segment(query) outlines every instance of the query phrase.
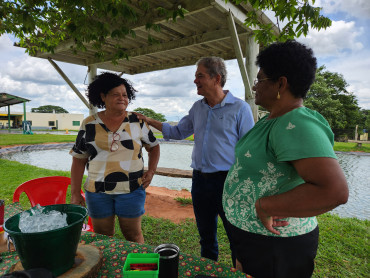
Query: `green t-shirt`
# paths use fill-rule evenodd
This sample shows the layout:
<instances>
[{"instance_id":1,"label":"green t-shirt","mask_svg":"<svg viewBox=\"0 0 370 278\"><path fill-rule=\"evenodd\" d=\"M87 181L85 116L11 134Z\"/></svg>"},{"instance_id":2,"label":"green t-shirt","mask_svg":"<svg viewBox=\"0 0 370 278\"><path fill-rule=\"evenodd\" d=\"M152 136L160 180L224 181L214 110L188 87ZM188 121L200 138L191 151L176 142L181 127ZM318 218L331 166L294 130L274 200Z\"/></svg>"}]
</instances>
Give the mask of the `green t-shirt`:
<instances>
[{"instance_id":1,"label":"green t-shirt","mask_svg":"<svg viewBox=\"0 0 370 278\"><path fill-rule=\"evenodd\" d=\"M310 157L327 157L336 158L333 148L334 137L329 125L322 115L305 107L300 107L274 119L268 120L266 116L256 123L254 127L240 139L235 148L235 162L230 169L225 183L223 195L223 205L227 219L232 224L245 231L270 236L277 236L266 229L256 216L255 203L261 197L281 194L294 188L304 182L292 165L287 162ZM313 230L317 225L316 217L307 217L305 218L287 218L289 225L285 227L277 227L283 237L289 237L304 234Z\"/></svg>"}]
</instances>

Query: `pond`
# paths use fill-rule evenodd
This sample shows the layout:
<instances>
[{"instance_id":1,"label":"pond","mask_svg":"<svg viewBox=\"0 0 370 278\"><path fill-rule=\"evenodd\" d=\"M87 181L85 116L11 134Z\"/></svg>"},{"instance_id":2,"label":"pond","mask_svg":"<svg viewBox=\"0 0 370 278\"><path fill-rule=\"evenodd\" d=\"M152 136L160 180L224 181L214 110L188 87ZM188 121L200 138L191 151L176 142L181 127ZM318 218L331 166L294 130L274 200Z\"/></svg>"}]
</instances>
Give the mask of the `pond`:
<instances>
[{"instance_id":1,"label":"pond","mask_svg":"<svg viewBox=\"0 0 370 278\"><path fill-rule=\"evenodd\" d=\"M360 219L370 219L370 208L369 204L370 196L370 191L368 187L370 183L370 155L366 155L341 153L337 153L338 160L346 176L349 185L350 195L348 203L338 207L332 211L342 217L356 217ZM13 160L43 168L58 170L70 171L72 157L68 154L69 148L60 149L28 151L6 154L1 157L6 159ZM192 146L191 144L177 144L161 143L161 155L158 167L176 168L186 170L190 170ZM177 190L186 189L190 191L191 187L191 179L183 178L174 178L155 175L152 182L152 186L164 187ZM147 154L144 150L144 161L147 162Z\"/></svg>"}]
</instances>

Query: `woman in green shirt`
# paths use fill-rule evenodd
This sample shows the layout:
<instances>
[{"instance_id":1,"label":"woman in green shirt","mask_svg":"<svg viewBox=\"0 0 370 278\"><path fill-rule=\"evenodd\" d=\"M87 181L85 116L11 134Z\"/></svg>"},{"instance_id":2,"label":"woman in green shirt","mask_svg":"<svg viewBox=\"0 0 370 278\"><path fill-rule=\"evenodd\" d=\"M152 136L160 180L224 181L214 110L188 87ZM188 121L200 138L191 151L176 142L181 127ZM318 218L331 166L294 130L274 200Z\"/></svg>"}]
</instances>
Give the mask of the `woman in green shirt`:
<instances>
[{"instance_id":1,"label":"woman in green shirt","mask_svg":"<svg viewBox=\"0 0 370 278\"><path fill-rule=\"evenodd\" d=\"M236 254L239 269L255 277L311 277L314 267L314 259L316 255L319 234L316 216L347 202L348 196L348 186L333 149L333 134L327 121L317 112L304 107L303 100L314 79L317 65L316 60L311 49L295 41L288 41L284 43L274 43L259 53L256 64L260 67L253 89L256 93L255 103L267 109L270 113L259 121L235 146L235 162L228 173L223 194L223 204L227 219L232 229L232 238L237 247Z\"/></svg>"}]
</instances>

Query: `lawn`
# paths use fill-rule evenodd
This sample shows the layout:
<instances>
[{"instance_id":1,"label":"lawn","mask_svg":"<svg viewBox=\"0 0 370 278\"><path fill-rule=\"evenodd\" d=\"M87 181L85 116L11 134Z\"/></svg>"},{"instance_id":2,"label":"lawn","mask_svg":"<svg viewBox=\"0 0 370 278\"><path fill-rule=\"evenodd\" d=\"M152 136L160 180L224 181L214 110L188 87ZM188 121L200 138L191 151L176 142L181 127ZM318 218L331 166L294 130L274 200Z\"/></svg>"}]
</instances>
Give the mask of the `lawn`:
<instances>
[{"instance_id":1,"label":"lawn","mask_svg":"<svg viewBox=\"0 0 370 278\"><path fill-rule=\"evenodd\" d=\"M369 247L369 241L370 221L353 218L343 218L327 213L318 217L320 225L320 241L315 270L313 277L366 277L370 271L368 260L370 256ZM190 220L182 222L181 224L175 224L168 220L143 216L143 231L146 243L155 246L160 244L169 242L177 244L180 248L182 252L200 255L199 238L195 222ZM70 172L50 170L24 164L17 162L0 159L0 198L5 200L5 204L12 202L13 193L17 186L27 180L39 177L56 175L65 176L70 176ZM220 250L220 262L230 265L231 261L227 238L220 222L218 228L218 235ZM29 204L26 197L22 196L20 202L24 208L29 208ZM123 238L123 237L117 225L115 237Z\"/></svg>"},{"instance_id":2,"label":"lawn","mask_svg":"<svg viewBox=\"0 0 370 278\"><path fill-rule=\"evenodd\" d=\"M76 135L65 135L43 134L24 135L22 134L12 134L0 133L0 147L3 146L25 144L40 144L52 142L60 142L58 143L67 142L74 142L76 138ZM357 143L335 142L334 147L334 151L355 152L366 152L370 153L370 144L364 144L363 143L361 147L357 147ZM156 138L163 138L162 133L155 133ZM194 141L193 136L189 136L186 140Z\"/></svg>"},{"instance_id":3,"label":"lawn","mask_svg":"<svg viewBox=\"0 0 370 278\"><path fill-rule=\"evenodd\" d=\"M329 213L318 216L320 227L320 241L315 270L313 277L367 277L370 272L369 262L370 254L369 240L370 228L370 221L353 218L341 218ZM143 231L146 243L156 246L162 243L172 242L178 245L182 252L200 255L199 238L195 222L190 220L184 222L180 224L175 224L168 220L143 216ZM12 202L13 193L16 187L23 182L34 178L57 175L64 176L70 176L70 172L44 169L0 158L0 198L4 199L6 203ZM77 136L66 135L36 134L32 135L12 134L0 134L0 146L24 144L38 144L52 142L73 142ZM218 235L220 250L220 262L230 265L231 261L227 238L220 222L218 228ZM370 152L370 144L363 144L361 150L352 143L336 143L335 150L359 151ZM21 203L24 208L29 208L29 204L25 196L21 196ZM119 238L123 237L117 226L115 236ZM188 200L177 200L184 203Z\"/></svg>"}]
</instances>

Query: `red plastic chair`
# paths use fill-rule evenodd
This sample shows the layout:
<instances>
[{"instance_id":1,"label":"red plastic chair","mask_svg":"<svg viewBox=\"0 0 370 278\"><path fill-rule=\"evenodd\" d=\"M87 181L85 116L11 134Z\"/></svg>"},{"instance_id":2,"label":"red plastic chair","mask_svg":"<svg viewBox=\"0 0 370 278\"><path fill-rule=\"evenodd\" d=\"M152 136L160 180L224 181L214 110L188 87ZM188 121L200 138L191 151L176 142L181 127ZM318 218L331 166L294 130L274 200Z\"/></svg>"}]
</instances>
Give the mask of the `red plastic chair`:
<instances>
[{"instance_id":1,"label":"red plastic chair","mask_svg":"<svg viewBox=\"0 0 370 278\"><path fill-rule=\"evenodd\" d=\"M52 176L50 177L45 177L33 179L23 183L17 187L13 195L13 202L19 202L20 195L24 192L27 196L29 200L32 207L36 206L38 204L44 206L58 204L65 204L68 187L72 181L69 177L57 176ZM93 228L90 216L88 219L88 224L84 226L83 230L93 232ZM81 193L84 198L86 197L81 189Z\"/></svg>"}]
</instances>

